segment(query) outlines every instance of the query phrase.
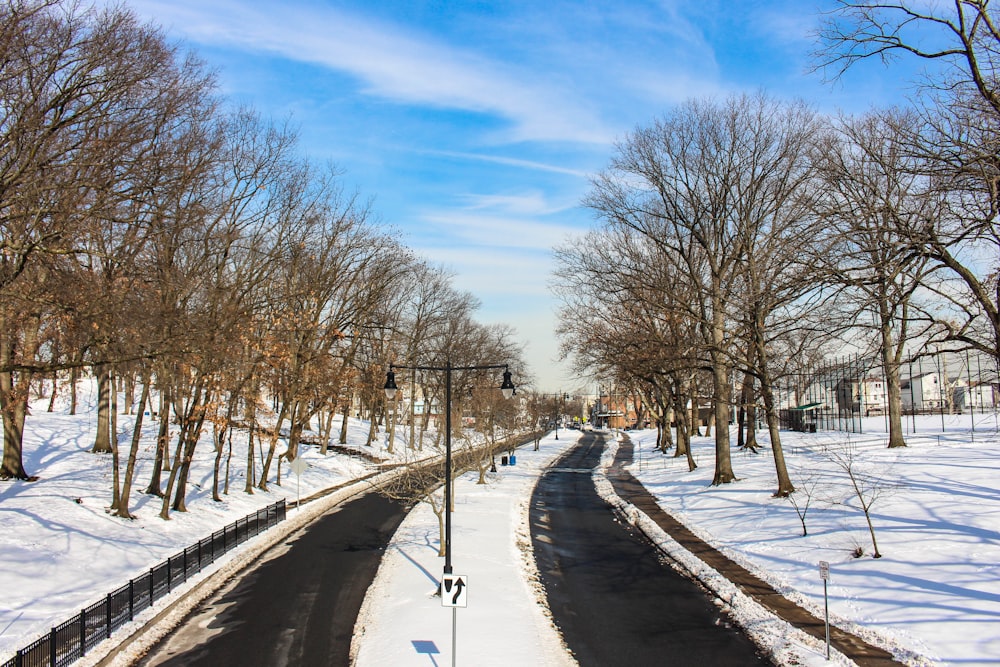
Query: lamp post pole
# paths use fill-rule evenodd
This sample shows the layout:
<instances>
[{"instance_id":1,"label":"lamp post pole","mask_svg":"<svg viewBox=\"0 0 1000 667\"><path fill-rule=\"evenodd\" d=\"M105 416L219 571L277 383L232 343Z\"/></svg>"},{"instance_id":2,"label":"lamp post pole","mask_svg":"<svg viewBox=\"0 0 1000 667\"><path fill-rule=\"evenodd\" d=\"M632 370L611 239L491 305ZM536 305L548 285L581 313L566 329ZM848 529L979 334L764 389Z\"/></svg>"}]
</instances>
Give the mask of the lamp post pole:
<instances>
[{"instance_id":1,"label":"lamp post pole","mask_svg":"<svg viewBox=\"0 0 1000 667\"><path fill-rule=\"evenodd\" d=\"M508 365L477 365L455 367L449 359L444 366L414 366L390 365L384 390L387 398L392 401L398 389L394 377L395 369L445 372L445 448L445 469L444 492L445 529L444 542L445 559L444 574L452 574L451 549L451 517L452 471L451 414L452 410L452 375L454 370L483 370L504 369L503 380L500 388L505 399L509 399L514 393L514 387Z\"/></svg>"},{"instance_id":2,"label":"lamp post pole","mask_svg":"<svg viewBox=\"0 0 1000 667\"><path fill-rule=\"evenodd\" d=\"M452 484L452 426L451 421L452 405L452 369L450 360L446 363L445 372L446 381L445 398L446 409L445 422L446 433L445 435L446 451L444 492L445 514L445 555L444 574L452 574L451 551L451 516L452 504L451 500Z\"/></svg>"}]
</instances>

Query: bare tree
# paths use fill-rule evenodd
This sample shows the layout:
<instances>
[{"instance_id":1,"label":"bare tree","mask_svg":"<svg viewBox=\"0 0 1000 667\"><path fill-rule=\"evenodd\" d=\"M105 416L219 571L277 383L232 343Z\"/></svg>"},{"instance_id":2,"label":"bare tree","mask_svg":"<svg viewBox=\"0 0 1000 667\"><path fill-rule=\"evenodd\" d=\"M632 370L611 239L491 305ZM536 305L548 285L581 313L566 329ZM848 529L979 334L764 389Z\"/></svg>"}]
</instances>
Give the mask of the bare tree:
<instances>
[{"instance_id":1,"label":"bare tree","mask_svg":"<svg viewBox=\"0 0 1000 667\"><path fill-rule=\"evenodd\" d=\"M401 467L399 472L388 481L375 487L376 491L384 497L401 502L406 505L412 505L421 502L426 502L438 520L439 543L438 556L445 557L445 508L442 488L443 478L443 471L439 465L414 464Z\"/></svg>"},{"instance_id":2,"label":"bare tree","mask_svg":"<svg viewBox=\"0 0 1000 667\"><path fill-rule=\"evenodd\" d=\"M12 295L23 291L22 282L28 272L48 298L51 318L69 312L92 325L84 342L94 364L107 364L113 357L135 353L117 315L123 315L145 228L134 218L143 208L141 195L164 173L148 167L158 148L170 142L153 142L158 128L177 123L183 112L178 101L197 88L198 98L210 81L195 61L181 62L156 29L140 25L133 13L123 9L89 10L54 2L17 2L0 6L0 56L5 64L0 75L0 93L6 113L0 131L0 292ZM9 340L0 344L0 389L0 403L12 424L5 434L5 475L22 476L17 420L22 395L13 389L20 381L9 376L85 363L82 353L68 362L39 360L25 343L37 336L9 323L23 317L7 308L0 312L0 336ZM109 449L107 403L111 396L105 386L100 449ZM89 270L101 266L101 289L87 278ZM15 341L14 334L31 338ZM60 289L72 283L76 289ZM102 366L99 376L108 378Z\"/></svg>"},{"instance_id":3,"label":"bare tree","mask_svg":"<svg viewBox=\"0 0 1000 667\"><path fill-rule=\"evenodd\" d=\"M401 320L401 351L400 362L410 366L417 365L418 358L439 357L444 334L447 330L449 318L468 316L478 307L478 301L469 293L457 290L452 283L454 277L442 268L418 263L412 272L408 303ZM420 434L417 434L416 398L412 392L418 388L416 371L412 370L406 380L411 390L409 405L409 446L420 449L429 412L425 410L420 421Z\"/></svg>"},{"instance_id":4,"label":"bare tree","mask_svg":"<svg viewBox=\"0 0 1000 667\"><path fill-rule=\"evenodd\" d=\"M798 482L795 491L785 496L793 507L801 523L803 537L808 536L807 523L807 516L812 504L819 496L820 490L824 488L825 484L821 475L818 471L810 469L797 471Z\"/></svg>"},{"instance_id":5,"label":"bare tree","mask_svg":"<svg viewBox=\"0 0 1000 667\"><path fill-rule=\"evenodd\" d=\"M859 508L864 514L872 543L874 559L883 557L878 547L871 511L878 501L896 490L897 486L893 479L892 466L874 465L865 461L856 444L849 441L842 446L829 448L826 452L826 458L845 474L850 485L851 495L858 503ZM850 504L845 499L842 504Z\"/></svg>"},{"instance_id":6,"label":"bare tree","mask_svg":"<svg viewBox=\"0 0 1000 667\"><path fill-rule=\"evenodd\" d=\"M716 451L715 485L736 480L731 463L728 425L732 401L730 380L738 355L734 346L741 325L740 302L747 288L747 266L764 258L759 251L766 231L776 220L798 222L793 211L787 219L781 217L808 178L808 142L810 129L815 126L806 108L795 105L786 107L761 95L732 97L723 102L689 101L659 121L630 135L620 146L610 168L597 178L587 202L609 226L629 229L647 239L676 281L684 280L692 294L689 307L711 375ZM784 241L794 244L794 234ZM763 327L766 313L758 319Z\"/></svg>"},{"instance_id":7,"label":"bare tree","mask_svg":"<svg viewBox=\"0 0 1000 667\"><path fill-rule=\"evenodd\" d=\"M948 3L929 3L911 1L863 2L839 0L819 31L820 45L816 53L818 66L839 77L856 63L873 58L889 63L902 56L920 59L928 68L920 80L926 129L914 139L927 162L928 174L951 199L950 211L925 223L914 238L928 258L944 268L951 278L936 290L948 303L937 318L943 339L1000 358L1000 293L996 277L1000 266L995 260L984 266L968 261L969 249L978 245L990 258L1000 256L1000 236L995 220L1000 207L1000 143L996 129L1000 116L1000 33L997 9L987 0L958 0Z\"/></svg>"},{"instance_id":8,"label":"bare tree","mask_svg":"<svg viewBox=\"0 0 1000 667\"><path fill-rule=\"evenodd\" d=\"M914 338L921 339L927 330L913 331L920 313L915 295L928 278L931 262L915 241L927 220L938 218L944 208L944 201L928 184L919 159L914 157L909 144L916 118L904 111L870 113L862 118L842 118L838 125L839 140L830 144L824 165L824 197L819 206L829 242L816 257L816 265L823 270L823 281L843 290L845 313L855 331L872 331L886 382L890 436L888 447L905 447L902 425L900 373L906 347Z\"/></svg>"},{"instance_id":9,"label":"bare tree","mask_svg":"<svg viewBox=\"0 0 1000 667\"><path fill-rule=\"evenodd\" d=\"M658 432L657 448L664 453L674 444L670 429L675 422L677 430L676 456L687 456L690 469L695 466L689 447L690 420L691 412L684 404L688 398L685 383L705 362L699 357L686 283L670 272L671 263L659 255L664 249L649 242L645 237L626 228L610 228L588 234L580 241L556 249L559 268L556 272L555 292L561 301L562 318L558 330L563 356L572 358L579 373L614 379L616 384L635 387L655 407Z\"/></svg>"},{"instance_id":10,"label":"bare tree","mask_svg":"<svg viewBox=\"0 0 1000 667\"><path fill-rule=\"evenodd\" d=\"M816 194L816 148L823 134L823 126L813 111L801 103L781 104L760 99L751 106L751 123L745 130L754 146L749 158L756 166L745 175L741 196L733 203L741 208L736 214L745 251L738 260L741 266L738 280L742 287L733 298L743 312L749 351L742 370L758 379L778 484L774 496L783 497L795 490L788 472L781 442L773 363L770 358L774 339L802 326L818 303L816 286L810 277L813 272L803 247L816 242L819 225L813 211Z\"/></svg>"}]
</instances>

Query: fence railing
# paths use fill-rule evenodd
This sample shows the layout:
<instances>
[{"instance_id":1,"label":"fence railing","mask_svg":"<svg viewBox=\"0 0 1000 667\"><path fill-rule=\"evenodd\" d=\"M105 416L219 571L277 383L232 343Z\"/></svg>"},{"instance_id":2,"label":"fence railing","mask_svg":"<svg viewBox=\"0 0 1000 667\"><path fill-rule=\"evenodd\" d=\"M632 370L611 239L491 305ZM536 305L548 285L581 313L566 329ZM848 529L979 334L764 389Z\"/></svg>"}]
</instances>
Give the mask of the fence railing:
<instances>
[{"instance_id":1,"label":"fence railing","mask_svg":"<svg viewBox=\"0 0 1000 667\"><path fill-rule=\"evenodd\" d=\"M286 518L286 500L282 499L225 527L152 568L147 572L107 595L20 650L0 667L63 667L84 656L87 651L103 640L111 637L112 633L134 619L135 615L143 611L222 555L248 539L276 525Z\"/></svg>"}]
</instances>

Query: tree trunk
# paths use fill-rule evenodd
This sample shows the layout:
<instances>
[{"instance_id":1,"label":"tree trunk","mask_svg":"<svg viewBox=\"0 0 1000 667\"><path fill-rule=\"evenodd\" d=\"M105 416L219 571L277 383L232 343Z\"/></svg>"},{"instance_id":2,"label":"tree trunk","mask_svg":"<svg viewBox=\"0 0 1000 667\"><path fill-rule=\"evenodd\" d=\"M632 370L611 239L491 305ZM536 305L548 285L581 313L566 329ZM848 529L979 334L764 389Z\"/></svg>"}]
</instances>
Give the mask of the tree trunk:
<instances>
[{"instance_id":1,"label":"tree trunk","mask_svg":"<svg viewBox=\"0 0 1000 667\"><path fill-rule=\"evenodd\" d=\"M2 467L0 467L0 479L11 479L28 480L29 476L23 466L23 429L27 411L16 395L12 374L4 371L0 376L0 402L3 412L3 422L4 442Z\"/></svg>"},{"instance_id":2,"label":"tree trunk","mask_svg":"<svg viewBox=\"0 0 1000 667\"><path fill-rule=\"evenodd\" d=\"M442 503L439 507L436 503L431 503L432 510L438 519L439 529L439 548L438 557L446 557L445 520L445 510Z\"/></svg>"},{"instance_id":3,"label":"tree trunk","mask_svg":"<svg viewBox=\"0 0 1000 667\"><path fill-rule=\"evenodd\" d=\"M256 422L256 403L254 399L250 399L248 407L248 413L247 417L248 427L248 433L246 471L245 476L246 480L244 490L246 494L253 495L254 491L255 478L254 445L254 436L257 431L258 426Z\"/></svg>"},{"instance_id":4,"label":"tree trunk","mask_svg":"<svg viewBox=\"0 0 1000 667\"><path fill-rule=\"evenodd\" d=\"M339 444L344 445L347 443L348 430L350 406L353 398L349 392L345 399L342 414L343 415L340 435L339 440Z\"/></svg>"},{"instance_id":5,"label":"tree trunk","mask_svg":"<svg viewBox=\"0 0 1000 667\"><path fill-rule=\"evenodd\" d=\"M124 402L125 404L123 414L128 415L132 414L133 407L135 400L135 372L128 371L122 378L124 386Z\"/></svg>"},{"instance_id":6,"label":"tree trunk","mask_svg":"<svg viewBox=\"0 0 1000 667\"><path fill-rule=\"evenodd\" d=\"M215 442L215 455L213 463L213 474L212 497L213 501L218 502L222 501L219 489L220 475L220 470L225 440L229 427L225 425L221 427L213 422L214 433L213 438Z\"/></svg>"},{"instance_id":7,"label":"tree trunk","mask_svg":"<svg viewBox=\"0 0 1000 667\"><path fill-rule=\"evenodd\" d=\"M728 425L730 413L730 389L728 367L724 364L720 353L714 353L712 374L714 399L713 404L713 413L715 425L715 470L712 483L713 486L730 483L736 480L731 461L730 440Z\"/></svg>"},{"instance_id":8,"label":"tree trunk","mask_svg":"<svg viewBox=\"0 0 1000 667\"><path fill-rule=\"evenodd\" d=\"M57 397L58 391L58 373L53 371L52 380L52 389L49 402L47 408L47 412L50 413L54 412L54 405Z\"/></svg>"},{"instance_id":9,"label":"tree trunk","mask_svg":"<svg viewBox=\"0 0 1000 667\"><path fill-rule=\"evenodd\" d=\"M688 386L688 401L685 406L685 409L688 413L689 436L701 436L700 427L700 408L698 404L698 394L696 381L692 380Z\"/></svg>"},{"instance_id":10,"label":"tree trunk","mask_svg":"<svg viewBox=\"0 0 1000 667\"><path fill-rule=\"evenodd\" d=\"M891 321L888 311L882 303L879 307L882 311L880 330L882 346L881 355L883 369L886 383L887 405L889 421L889 448L906 447L903 434L902 419L902 409L900 379L900 362L901 350L897 350L892 332Z\"/></svg>"},{"instance_id":11,"label":"tree trunk","mask_svg":"<svg viewBox=\"0 0 1000 667\"><path fill-rule=\"evenodd\" d=\"M159 424L156 448L150 482L144 493L160 497L164 495L161 482L162 471L169 468L169 430L171 403L171 391L168 383L160 383L159 390Z\"/></svg>"},{"instance_id":12,"label":"tree trunk","mask_svg":"<svg viewBox=\"0 0 1000 667\"><path fill-rule=\"evenodd\" d=\"M111 506L112 511L117 510L120 497L120 465L119 448L117 428L117 393L115 385L115 372L113 366L109 368L109 374L111 377L110 387L111 385L109 412L110 421L109 428L109 439L111 446L113 478L113 490Z\"/></svg>"},{"instance_id":13,"label":"tree trunk","mask_svg":"<svg viewBox=\"0 0 1000 667\"><path fill-rule=\"evenodd\" d=\"M149 378L147 374L142 380L143 385L140 395L130 449L123 481L121 494L118 502L116 516L123 518L134 518L129 509L130 496L138 450L139 449L144 413L149 397Z\"/></svg>"},{"instance_id":14,"label":"tree trunk","mask_svg":"<svg viewBox=\"0 0 1000 667\"><path fill-rule=\"evenodd\" d=\"M323 416L322 421L323 424L321 436L321 446L320 453L324 456L328 454L330 440L332 433L333 423L336 413L335 406L329 406L329 408Z\"/></svg>"},{"instance_id":15,"label":"tree trunk","mask_svg":"<svg viewBox=\"0 0 1000 667\"><path fill-rule=\"evenodd\" d=\"M175 511L186 512L186 489L193 457L206 416L208 404L213 396L211 391L203 387L203 381L200 379L192 400L192 411L182 430L185 446L183 452L183 459L179 461L175 459L175 468L180 468L180 472L177 477L176 491L172 507Z\"/></svg>"},{"instance_id":16,"label":"tree trunk","mask_svg":"<svg viewBox=\"0 0 1000 667\"><path fill-rule=\"evenodd\" d=\"M395 426L394 419L396 415L398 405L395 400L390 401L391 405L387 405L386 409L387 413L386 417L387 433L387 454L393 454L395 441Z\"/></svg>"},{"instance_id":17,"label":"tree trunk","mask_svg":"<svg viewBox=\"0 0 1000 667\"><path fill-rule=\"evenodd\" d=\"M368 434L366 442L366 446L371 446L375 439L377 431L377 425L374 413L370 414Z\"/></svg>"},{"instance_id":18,"label":"tree trunk","mask_svg":"<svg viewBox=\"0 0 1000 667\"><path fill-rule=\"evenodd\" d=\"M689 466L689 471L693 471L696 467L691 450L691 411L686 407L689 400L693 401L693 385L687 392L679 390L675 399L677 405L676 414L677 442L675 452L675 457L685 456Z\"/></svg>"},{"instance_id":19,"label":"tree trunk","mask_svg":"<svg viewBox=\"0 0 1000 667\"><path fill-rule=\"evenodd\" d=\"M227 450L225 474L225 482L223 492L224 495L229 495L231 464L233 452L232 443L232 428L227 428Z\"/></svg>"},{"instance_id":20,"label":"tree trunk","mask_svg":"<svg viewBox=\"0 0 1000 667\"><path fill-rule=\"evenodd\" d=\"M297 399L293 404L290 414L290 433L287 447L285 457L289 462L294 461L298 454L298 447L301 440L301 436L304 427L303 420L303 403Z\"/></svg>"},{"instance_id":21,"label":"tree trunk","mask_svg":"<svg viewBox=\"0 0 1000 667\"><path fill-rule=\"evenodd\" d=\"M756 452L759 448L756 439L756 397L754 393L754 376L748 373L744 377L742 385L739 413L738 436L738 448L751 450Z\"/></svg>"},{"instance_id":22,"label":"tree trunk","mask_svg":"<svg viewBox=\"0 0 1000 667\"><path fill-rule=\"evenodd\" d=\"M658 419L659 425L663 432L663 454L675 448L675 442L673 434L673 429L672 420L673 410L669 410L666 415Z\"/></svg>"},{"instance_id":23,"label":"tree trunk","mask_svg":"<svg viewBox=\"0 0 1000 667\"><path fill-rule=\"evenodd\" d=\"M75 365L70 371L70 406L69 415L75 415L76 413L78 398L78 391L79 369Z\"/></svg>"},{"instance_id":24,"label":"tree trunk","mask_svg":"<svg viewBox=\"0 0 1000 667\"><path fill-rule=\"evenodd\" d=\"M28 406L31 375L26 371L13 372L9 371L0 373L0 411L3 417L4 443L3 461L0 470L0 479L10 479L31 480L23 465L23 435ZM0 363L7 365L13 363L15 356L15 340L9 324L0 319L0 359ZM34 356L37 337L37 328L28 323L24 328L25 336L22 342L24 356Z\"/></svg>"},{"instance_id":25,"label":"tree trunk","mask_svg":"<svg viewBox=\"0 0 1000 667\"><path fill-rule=\"evenodd\" d=\"M95 442L91 451L95 453L112 453L109 428L111 419L109 414L112 390L108 364L101 363L94 366L94 371L98 386L98 400L97 423Z\"/></svg>"},{"instance_id":26,"label":"tree trunk","mask_svg":"<svg viewBox=\"0 0 1000 667\"><path fill-rule=\"evenodd\" d=\"M416 447L415 438L416 423L415 406L416 370L411 368L410 383L409 418L409 440L408 447L413 450ZM536 443L537 446L537 438Z\"/></svg>"},{"instance_id":27,"label":"tree trunk","mask_svg":"<svg viewBox=\"0 0 1000 667\"><path fill-rule=\"evenodd\" d=\"M277 442L280 436L281 426L287 416L288 406L288 402L282 402L281 408L278 415L274 428L269 439L269 448L267 456L262 467L261 477L258 486L259 489L267 491L267 479L277 446Z\"/></svg>"},{"instance_id":28,"label":"tree trunk","mask_svg":"<svg viewBox=\"0 0 1000 667\"><path fill-rule=\"evenodd\" d=\"M184 441L183 430L178 435L174 458L174 464L169 475L166 488L163 492L160 517L165 520L169 520L170 499L180 467L179 463L182 457Z\"/></svg>"},{"instance_id":29,"label":"tree trunk","mask_svg":"<svg viewBox=\"0 0 1000 667\"><path fill-rule=\"evenodd\" d=\"M230 392L226 407L226 413L219 428L218 420L213 421L213 426L216 430L215 439L216 453L213 472L213 501L221 502L222 500L219 489L221 463L226 441L230 442L229 452L226 463L225 491L228 495L228 476L229 458L231 458L231 437L232 421L238 400L239 392L235 390Z\"/></svg>"},{"instance_id":30,"label":"tree trunk","mask_svg":"<svg viewBox=\"0 0 1000 667\"><path fill-rule=\"evenodd\" d=\"M787 468L780 439L780 424L770 380L766 372L761 384L761 394L764 402L766 419L768 426L778 483L778 488L773 496L784 498L794 492L795 488L790 479Z\"/></svg>"}]
</instances>

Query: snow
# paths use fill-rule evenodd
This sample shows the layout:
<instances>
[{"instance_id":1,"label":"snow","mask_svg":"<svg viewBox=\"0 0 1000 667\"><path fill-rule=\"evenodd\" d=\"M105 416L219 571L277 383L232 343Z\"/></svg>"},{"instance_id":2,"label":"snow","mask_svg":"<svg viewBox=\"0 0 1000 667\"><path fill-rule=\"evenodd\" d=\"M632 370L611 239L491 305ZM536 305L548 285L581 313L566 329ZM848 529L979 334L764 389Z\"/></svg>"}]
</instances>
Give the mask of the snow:
<instances>
[{"instance_id":1,"label":"snow","mask_svg":"<svg viewBox=\"0 0 1000 667\"><path fill-rule=\"evenodd\" d=\"M711 488L713 444L706 438L699 438L694 454L700 468L688 473L685 460L651 454L656 433L647 431L631 435L645 455L629 468L657 497L659 504L708 542L823 619L823 583L817 566L821 560L830 563L829 604L832 623L894 653L896 658L913 665L1000 665L1000 466L995 455L999 441L995 415L976 415L974 431L969 416L917 416L915 433L907 432L907 448L888 449L883 418L864 419L863 434L780 432L793 481L812 498L806 517L808 535L803 538L801 521L789 500L771 497L777 486L770 449L757 454L734 454L733 466L739 482ZM870 509L881 558L876 559L865 519L846 467L858 481L867 481L875 499ZM853 555L856 549L865 551L859 559Z\"/></svg>"},{"instance_id":2,"label":"snow","mask_svg":"<svg viewBox=\"0 0 1000 667\"><path fill-rule=\"evenodd\" d=\"M456 621L455 643L458 662L483 666L534 665L560 666L576 664L568 654L543 605L538 603L540 591L530 547L528 512L531 492L542 470L576 442L579 432L563 431L562 440L550 435L541 441L538 452L530 446L517 450L515 466L497 465L497 473L489 474L487 485L477 484L478 472L460 476L455 485L455 511L452 516L452 572L468 579L468 607L452 609L442 607L442 599L436 595L444 561L438 554L438 522L427 503L421 503L405 518L384 558L356 626L353 650L357 667L428 665L428 655L442 655L437 664L451 664L453 614Z\"/></svg>"},{"instance_id":3,"label":"snow","mask_svg":"<svg viewBox=\"0 0 1000 667\"><path fill-rule=\"evenodd\" d=\"M883 419L865 419L863 434L781 432L800 507L808 498L807 537L792 502L772 497L776 484L766 433L760 433L761 453L732 453L737 482L712 488L713 440L696 437L693 449L699 468L689 473L685 460L654 452L655 431L629 432L639 456L629 469L657 496L662 506L716 547L822 618L823 590L818 561L830 563L829 600L832 623L890 650L906 664L982 666L1000 664L1000 464L995 456L1000 439L995 415L977 415L973 432L968 416L918 417L904 449L887 449ZM4 573L4 594L0 602L0 661L111 590L214 531L280 498L307 498L320 491L346 484L342 490L289 510L288 521L236 549L172 595L177 602L166 627L204 594L215 573L234 572L272 543L351 494L371 488L365 483L347 484L372 472L372 467L346 454L320 455L315 447L304 447L301 454L310 466L299 482L285 470L283 486L245 496L240 472L245 451L234 437L233 480L222 504L211 501L211 433L196 454L187 512L159 519L160 500L141 494L151 460L154 428L145 429L131 522L107 514L111 484L110 457L90 454L96 420L89 410L70 417L63 408L47 414L43 400L28 419L25 441L26 467L38 482L0 482L0 567ZM501 466L480 486L475 472L458 479L453 527L453 571L468 577L468 607L455 610L457 654L481 665L535 664L560 666L574 664L550 620L533 569L527 520L528 502L536 478L580 433L560 428L560 439L543 438L538 452L528 446L518 450L515 466ZM386 553L359 620L353 651L359 665L450 664L453 614L434 594L444 561L437 556L437 519L423 502L407 517ZM599 490L686 569L716 591L732 614L781 664L824 665L825 645L776 619L684 552L643 515L613 495L601 469L594 474ZM871 514L881 558L872 558L871 537L843 464L845 452L856 480L876 480ZM168 605L162 600L78 664L91 664ZM389 459L412 456L399 440L395 457L387 457L383 441L364 449L367 423L350 421L349 445ZM130 417L119 418L120 441L129 442ZM156 640L156 626L146 625L145 644ZM142 644L116 659L123 665ZM850 664L835 653L832 664Z\"/></svg>"}]
</instances>

